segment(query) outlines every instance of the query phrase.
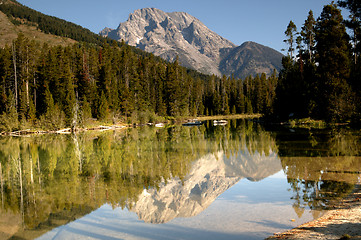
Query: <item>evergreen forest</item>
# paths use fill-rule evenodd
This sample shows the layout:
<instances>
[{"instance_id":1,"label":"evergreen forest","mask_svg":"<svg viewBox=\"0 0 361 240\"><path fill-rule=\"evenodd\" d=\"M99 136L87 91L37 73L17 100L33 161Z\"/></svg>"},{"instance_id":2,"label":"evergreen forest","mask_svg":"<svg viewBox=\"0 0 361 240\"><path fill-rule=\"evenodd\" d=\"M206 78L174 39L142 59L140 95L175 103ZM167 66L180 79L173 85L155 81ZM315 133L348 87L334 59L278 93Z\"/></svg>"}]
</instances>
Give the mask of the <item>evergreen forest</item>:
<instances>
[{"instance_id":1,"label":"evergreen forest","mask_svg":"<svg viewBox=\"0 0 361 240\"><path fill-rule=\"evenodd\" d=\"M1 4L0 9L14 22L36 25L40 31L69 37L79 42L69 46L51 46L30 40L20 33L17 39L0 50L0 131L11 131L37 127L45 129L85 126L96 120L100 123L148 123L189 116L240 114L260 113L278 120L309 117L330 122L360 121L361 74L360 39L360 4L355 0L344 0L326 5L316 21L311 10L300 32L291 20L285 32L287 46L287 54L282 61L283 68L279 74L275 71L270 77L265 74L239 79L229 76L218 77L205 75L180 66L177 60L171 63L122 43L100 37L81 27L53 17L47 16L19 4ZM348 9L351 14L349 20L343 20L339 6Z\"/></svg>"},{"instance_id":2,"label":"evergreen forest","mask_svg":"<svg viewBox=\"0 0 361 240\"><path fill-rule=\"evenodd\" d=\"M299 32L294 22L290 21L285 32L286 37L284 41L288 44L287 54L282 61L283 68L279 75L279 80L276 92L275 111L276 115L282 119L290 117L301 118L309 117L324 120L328 122L344 122L351 121L360 122L361 104L361 59L360 55L361 45L361 5L359 1L353 0L338 1L338 6L333 2L325 7L316 21L311 10ZM339 6L348 10L350 14L349 19L343 19Z\"/></svg>"},{"instance_id":3,"label":"evergreen forest","mask_svg":"<svg viewBox=\"0 0 361 240\"><path fill-rule=\"evenodd\" d=\"M114 41L112 45L105 42L102 46L92 46L81 43L66 47L50 47L46 45L41 46L20 34L13 44L0 50L0 118L2 130L9 131L15 130L22 126L40 126L48 129L81 126L95 118L102 122L117 122L140 123L155 122L160 117L170 117L241 113L268 112L267 108L271 107L277 80L276 73L268 78L264 75L248 78L244 81L237 80L231 77L224 77L206 76L179 66L177 61L169 63L151 55L139 55L123 42L120 46Z\"/></svg>"},{"instance_id":4,"label":"evergreen forest","mask_svg":"<svg viewBox=\"0 0 361 240\"><path fill-rule=\"evenodd\" d=\"M231 77L224 77L206 76L179 66L177 61L169 63L151 55L139 55L123 42L120 46L114 41L112 45L105 42L102 46L92 46L81 43L66 47L50 47L46 45L41 46L20 34L13 44L0 50L0 118L2 130L10 131L25 127L38 126L48 129L58 129L64 127L84 126L91 120L95 118L101 122L112 122L143 123L154 122L161 117L173 117L239 113L268 112L267 108L271 107L277 80L276 73L268 78L264 75L248 78L244 81L237 80Z\"/></svg>"}]
</instances>

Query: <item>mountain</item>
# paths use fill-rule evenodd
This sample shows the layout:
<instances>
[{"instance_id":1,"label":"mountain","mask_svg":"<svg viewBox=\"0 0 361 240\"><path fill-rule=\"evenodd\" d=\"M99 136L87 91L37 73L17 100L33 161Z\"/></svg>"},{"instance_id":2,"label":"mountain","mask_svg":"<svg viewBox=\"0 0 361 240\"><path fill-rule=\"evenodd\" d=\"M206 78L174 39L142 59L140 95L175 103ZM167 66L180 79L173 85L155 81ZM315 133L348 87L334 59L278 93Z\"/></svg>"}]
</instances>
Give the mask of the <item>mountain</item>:
<instances>
[{"instance_id":1,"label":"mountain","mask_svg":"<svg viewBox=\"0 0 361 240\"><path fill-rule=\"evenodd\" d=\"M155 8L146 8L137 10L130 14L128 20L119 24L117 29L104 28L99 34L119 41L123 40L130 45L135 46L141 49L159 56L168 61L174 61L178 56L180 64L186 67L194 69L207 74L214 74L220 76L224 74L228 76L234 74L235 77L242 77L264 72L268 74L272 73L274 69L279 70L281 66L281 59L283 55L275 50L252 42L247 42L238 47L230 41L220 36L205 26L201 21L185 12L177 12L167 13Z\"/></svg>"},{"instance_id":2,"label":"mountain","mask_svg":"<svg viewBox=\"0 0 361 240\"><path fill-rule=\"evenodd\" d=\"M174 61L178 55L179 61L183 66L195 69L205 73L220 75L218 68L219 56L219 49L224 48L231 48L236 46L233 43L223 38L210 30L196 18L186 13L180 12L166 13L160 10L153 8L145 8L136 11L130 14L129 19L125 22L120 24L116 30L106 28L99 34L118 40L124 39L129 45L135 46L141 49L159 56L168 61Z\"/></svg>"},{"instance_id":3,"label":"mountain","mask_svg":"<svg viewBox=\"0 0 361 240\"><path fill-rule=\"evenodd\" d=\"M282 66L281 62L283 55L277 51L273 49L254 42L244 42L241 46L230 49L221 49L221 57L222 59L219 65L219 68L222 73L227 76L231 76L232 74L243 79L250 75L254 76L263 72L269 75L276 69L278 72Z\"/></svg>"}]
</instances>

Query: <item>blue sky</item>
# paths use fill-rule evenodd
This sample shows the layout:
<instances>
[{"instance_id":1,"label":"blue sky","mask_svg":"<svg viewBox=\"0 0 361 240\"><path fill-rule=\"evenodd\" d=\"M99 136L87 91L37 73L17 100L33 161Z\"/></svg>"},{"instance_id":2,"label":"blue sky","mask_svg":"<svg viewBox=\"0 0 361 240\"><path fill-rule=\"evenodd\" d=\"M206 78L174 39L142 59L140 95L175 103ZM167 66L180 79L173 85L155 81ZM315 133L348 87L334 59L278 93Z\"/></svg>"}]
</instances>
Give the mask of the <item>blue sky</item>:
<instances>
[{"instance_id":1,"label":"blue sky","mask_svg":"<svg viewBox=\"0 0 361 240\"><path fill-rule=\"evenodd\" d=\"M283 42L284 37L284 32L290 20L294 20L299 30L307 17L309 10L313 10L316 20L320 14L324 5L328 4L332 1L322 0L215 0L107 0L98 1L90 0L17 0L21 3L43 13L61 18L70 21L87 28L97 33L105 27L116 28L120 22L126 21L130 13L137 9L148 7L154 7L167 12L180 11L187 12L202 21L208 28L236 44L239 45L246 41L253 41L273 48L279 51L286 47Z\"/></svg>"}]
</instances>

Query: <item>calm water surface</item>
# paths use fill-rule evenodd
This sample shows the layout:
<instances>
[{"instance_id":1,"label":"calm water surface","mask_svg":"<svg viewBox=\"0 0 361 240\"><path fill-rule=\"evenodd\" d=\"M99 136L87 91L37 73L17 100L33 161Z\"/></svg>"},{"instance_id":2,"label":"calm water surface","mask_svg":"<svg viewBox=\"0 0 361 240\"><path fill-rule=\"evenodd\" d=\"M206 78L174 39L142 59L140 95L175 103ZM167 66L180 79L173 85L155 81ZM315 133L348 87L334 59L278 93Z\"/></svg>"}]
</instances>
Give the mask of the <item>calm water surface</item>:
<instances>
[{"instance_id":1,"label":"calm water surface","mask_svg":"<svg viewBox=\"0 0 361 240\"><path fill-rule=\"evenodd\" d=\"M164 128L146 127L116 131L82 133L77 135L50 135L16 138L5 137L0 139L0 181L1 185L0 212L0 239L154 239L262 239L276 232L284 231L320 216L326 211L331 202L347 195L360 180L361 158L361 132L342 128L323 130L293 129L286 128L266 129L261 125L245 120L232 120L225 126L212 126L212 121L198 127L173 126Z\"/></svg>"}]
</instances>

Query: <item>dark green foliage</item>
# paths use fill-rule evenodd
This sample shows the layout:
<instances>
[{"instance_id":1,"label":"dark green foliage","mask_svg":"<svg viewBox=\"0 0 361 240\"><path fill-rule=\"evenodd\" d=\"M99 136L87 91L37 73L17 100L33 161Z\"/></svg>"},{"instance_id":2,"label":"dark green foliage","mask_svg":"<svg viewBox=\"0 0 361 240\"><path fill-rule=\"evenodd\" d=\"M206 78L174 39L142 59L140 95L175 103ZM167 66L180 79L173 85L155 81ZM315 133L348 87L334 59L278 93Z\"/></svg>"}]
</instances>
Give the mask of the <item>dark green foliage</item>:
<instances>
[{"instance_id":1,"label":"dark green foliage","mask_svg":"<svg viewBox=\"0 0 361 240\"><path fill-rule=\"evenodd\" d=\"M345 8L349 10L350 12L350 19L346 20L345 21L345 25L352 30L352 35L350 36L352 40L353 44L354 60L355 65L360 56L361 46L361 40L360 42L361 36L361 5L360 1L356 0L341 0L337 2L340 6Z\"/></svg>"},{"instance_id":2,"label":"dark green foliage","mask_svg":"<svg viewBox=\"0 0 361 240\"><path fill-rule=\"evenodd\" d=\"M18 115L15 105L15 99L12 93L10 91L10 93L5 104L5 111L1 113L0 118L0 129L4 130L5 131L12 131L17 130L19 126Z\"/></svg>"},{"instance_id":3,"label":"dark green foliage","mask_svg":"<svg viewBox=\"0 0 361 240\"><path fill-rule=\"evenodd\" d=\"M54 100L52 94L49 89L50 88L46 88L44 93L45 97L44 102L46 109L45 113L40 117L40 122L41 126L51 130L56 130L64 126L64 117L65 119L64 113L57 104L54 103Z\"/></svg>"},{"instance_id":4,"label":"dark green foliage","mask_svg":"<svg viewBox=\"0 0 361 240\"><path fill-rule=\"evenodd\" d=\"M293 21L290 21L285 32L285 34L287 37L287 39L283 41L290 47L287 50L289 56L293 59L293 54L295 50L294 43L295 45L296 38L297 28Z\"/></svg>"},{"instance_id":5,"label":"dark green foliage","mask_svg":"<svg viewBox=\"0 0 361 240\"><path fill-rule=\"evenodd\" d=\"M265 74L255 78L249 77L244 81L225 76L221 78L205 75L188 70L178 65L178 61L168 63L151 55L138 55L127 45L105 44L101 47L87 46L81 44L65 47L58 46L52 47L46 45L36 47L21 34L13 45L0 50L0 83L1 105L0 114L9 119L15 119L12 126L3 121L1 129L7 131L31 125L37 125L51 129L58 129L62 127L86 126L94 116L103 122L115 122L119 120L136 123L155 122L159 116L197 116L207 114L235 114L260 112L265 113L271 111L274 98L277 79L275 74L267 78Z\"/></svg>"},{"instance_id":6,"label":"dark green foliage","mask_svg":"<svg viewBox=\"0 0 361 240\"><path fill-rule=\"evenodd\" d=\"M278 86L276 92L277 99L275 103L275 110L278 115L283 119L290 117L305 118L309 113L310 99L307 93L309 89L305 80L304 79L304 72L301 72L299 62L295 62L289 57L284 57L282 61L284 68L280 73Z\"/></svg>"},{"instance_id":7,"label":"dark green foliage","mask_svg":"<svg viewBox=\"0 0 361 240\"><path fill-rule=\"evenodd\" d=\"M102 90L98 105L97 118L101 120L107 120L109 117L109 105L106 97L104 92Z\"/></svg>"},{"instance_id":8,"label":"dark green foliage","mask_svg":"<svg viewBox=\"0 0 361 240\"><path fill-rule=\"evenodd\" d=\"M315 21L311 10L299 34L295 24L290 21L285 32L288 49L288 56L283 58L283 69L277 78L276 72L270 76L263 75L250 76L243 80L225 76L221 77L205 75L178 65L178 61L168 63L153 55L130 46L103 38L79 26L54 17L47 16L24 6L14 1L8 1L0 5L0 9L11 19L19 24L28 24L36 26L43 32L71 38L81 42L67 47L50 47L46 45L41 46L19 34L18 38L10 45L0 50L0 114L14 120L2 124L1 130L11 130L21 128L20 124L30 123L35 124L39 123L54 129L64 126L74 127L77 123L84 124L93 117L114 122L120 119L130 122L151 121L159 116L188 116L250 113L275 114L282 118L297 117L310 117L332 121L361 120L361 99L360 14L361 10L359 0L341 0L337 3L350 11L350 19L343 21L341 13L335 4L326 5L320 17ZM352 34L348 37L346 27L350 29Z\"/></svg>"},{"instance_id":9,"label":"dark green foliage","mask_svg":"<svg viewBox=\"0 0 361 240\"><path fill-rule=\"evenodd\" d=\"M187 85L185 85L184 77L185 73L183 69L178 65L178 58L174 63L168 64L166 72L166 76L164 84L165 95L165 99L167 104L167 115L172 116L177 116L186 115L186 110L187 104L186 97Z\"/></svg>"},{"instance_id":10,"label":"dark green foliage","mask_svg":"<svg viewBox=\"0 0 361 240\"><path fill-rule=\"evenodd\" d=\"M29 106L26 117L30 124L35 124L36 116L36 109L34 103L32 99L30 99L29 104Z\"/></svg>"},{"instance_id":11,"label":"dark green foliage","mask_svg":"<svg viewBox=\"0 0 361 240\"><path fill-rule=\"evenodd\" d=\"M347 28L351 30L350 40L351 38L353 57L352 55L352 60L350 78L349 82L352 88L355 93L355 103L361 103L361 53L360 55L361 49L361 5L360 1L354 0L344 0L342 1L338 1L338 4L342 7L346 8L350 11L350 15L348 19L344 21ZM361 117L360 118L361 112L361 104L357 104L356 107L356 111L358 114L356 117L356 121L360 121Z\"/></svg>"},{"instance_id":12,"label":"dark green foliage","mask_svg":"<svg viewBox=\"0 0 361 240\"><path fill-rule=\"evenodd\" d=\"M343 121L349 119L354 111L353 107L354 105L351 88L348 83L348 80L350 76L350 47L341 12L336 6L331 4L325 6L316 26L316 42L317 40L316 50L318 54L317 59L319 65L317 69L320 80L320 88L323 100L321 104L326 111L325 115L326 119L333 121Z\"/></svg>"},{"instance_id":13,"label":"dark green foliage","mask_svg":"<svg viewBox=\"0 0 361 240\"><path fill-rule=\"evenodd\" d=\"M308 59L311 63L313 59L313 54L315 43L315 30L314 30L316 22L314 18L312 10L310 10L309 13L308 17L305 22L300 33L301 36L303 41L307 47L306 54L308 53L309 59Z\"/></svg>"},{"instance_id":14,"label":"dark green foliage","mask_svg":"<svg viewBox=\"0 0 361 240\"><path fill-rule=\"evenodd\" d=\"M286 119L292 117L300 118L309 117L325 120L329 122L342 122L352 120L360 121L359 114L360 116L360 88L357 87L360 85L360 66L357 62L357 50L353 52L355 61L353 61L350 41L350 37L347 35L345 22L342 17L341 12L334 3L324 6L321 16L315 22L311 10L303 26L299 37L296 38L298 51L297 60L287 56L283 60L283 69L280 73L278 86L276 92L275 113L282 119ZM285 33L287 38L285 41L290 44L292 29L297 29L289 25ZM342 1L341 5L350 9L357 4L352 1Z\"/></svg>"},{"instance_id":15,"label":"dark green foliage","mask_svg":"<svg viewBox=\"0 0 361 240\"><path fill-rule=\"evenodd\" d=\"M89 123L92 117L92 113L90 104L85 97L80 107L79 112L79 121L80 125L84 127L85 126Z\"/></svg>"}]
</instances>

